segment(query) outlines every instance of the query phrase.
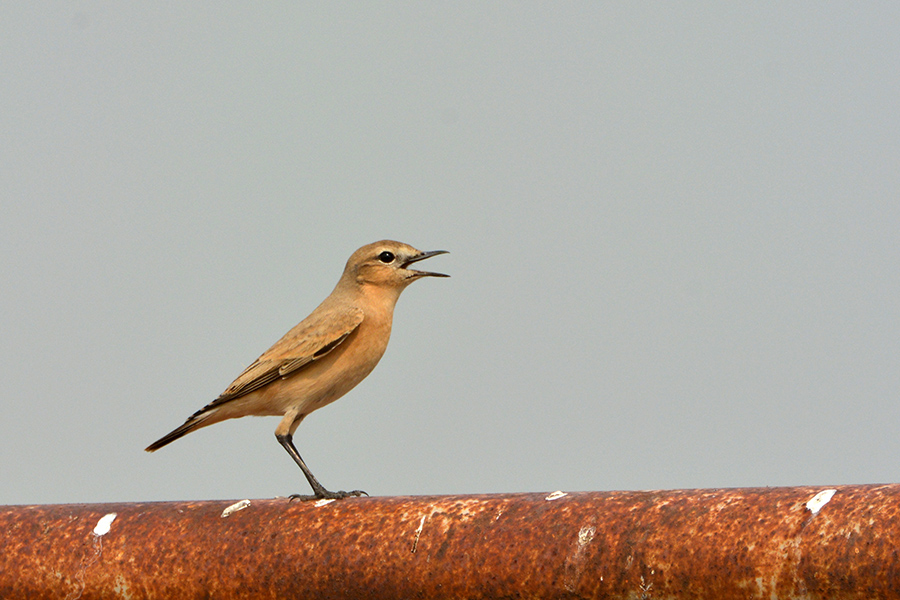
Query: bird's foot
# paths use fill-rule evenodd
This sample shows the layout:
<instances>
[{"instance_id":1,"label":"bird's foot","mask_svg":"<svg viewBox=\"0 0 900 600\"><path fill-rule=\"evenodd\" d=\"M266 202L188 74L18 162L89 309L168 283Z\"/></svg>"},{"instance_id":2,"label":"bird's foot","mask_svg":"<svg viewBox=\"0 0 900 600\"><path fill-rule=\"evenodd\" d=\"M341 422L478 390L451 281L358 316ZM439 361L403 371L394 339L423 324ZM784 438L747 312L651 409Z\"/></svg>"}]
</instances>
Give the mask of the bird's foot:
<instances>
[{"instance_id":1,"label":"bird's foot","mask_svg":"<svg viewBox=\"0 0 900 600\"><path fill-rule=\"evenodd\" d=\"M297 500L302 501L309 501L325 499L343 499L349 497L359 497L363 495L368 496L370 495L366 492L361 490L345 491L337 491L333 492L322 488L317 494L309 495L293 494L289 496L289 501Z\"/></svg>"}]
</instances>

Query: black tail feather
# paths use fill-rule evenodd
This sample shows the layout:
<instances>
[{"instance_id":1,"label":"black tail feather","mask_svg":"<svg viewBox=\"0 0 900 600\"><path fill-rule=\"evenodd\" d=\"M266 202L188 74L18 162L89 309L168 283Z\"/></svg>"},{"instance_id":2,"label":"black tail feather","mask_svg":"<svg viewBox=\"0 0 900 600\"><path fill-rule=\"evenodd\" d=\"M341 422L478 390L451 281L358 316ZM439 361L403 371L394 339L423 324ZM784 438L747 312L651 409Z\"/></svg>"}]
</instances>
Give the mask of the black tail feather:
<instances>
[{"instance_id":1,"label":"black tail feather","mask_svg":"<svg viewBox=\"0 0 900 600\"><path fill-rule=\"evenodd\" d=\"M193 417L191 417L182 425L151 444L144 450L148 452L153 452L180 438L196 429L202 425L202 420L198 420Z\"/></svg>"}]
</instances>

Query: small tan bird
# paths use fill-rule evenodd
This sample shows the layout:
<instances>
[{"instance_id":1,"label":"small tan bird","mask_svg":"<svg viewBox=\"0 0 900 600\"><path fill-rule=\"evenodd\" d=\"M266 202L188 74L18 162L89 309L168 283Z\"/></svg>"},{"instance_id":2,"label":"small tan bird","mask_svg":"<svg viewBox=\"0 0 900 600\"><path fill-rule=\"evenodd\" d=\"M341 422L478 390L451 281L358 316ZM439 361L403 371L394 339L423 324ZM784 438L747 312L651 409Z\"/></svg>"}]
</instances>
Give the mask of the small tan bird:
<instances>
[{"instance_id":1,"label":"small tan bird","mask_svg":"<svg viewBox=\"0 0 900 600\"><path fill-rule=\"evenodd\" d=\"M400 242L385 240L364 246L352 254L334 290L308 317L292 329L248 367L219 397L189 417L184 424L147 447L145 451L152 452L197 429L228 419L246 416L282 416L275 432L276 438L302 470L314 492L312 497L292 496L303 498L341 498L365 494L361 490L332 492L325 489L312 474L293 444L292 437L302 420L312 412L340 398L364 379L375 367L385 352L391 333L393 310L402 291L415 280L428 276L449 277L445 274L408 269L411 264L447 251L422 252Z\"/></svg>"}]
</instances>

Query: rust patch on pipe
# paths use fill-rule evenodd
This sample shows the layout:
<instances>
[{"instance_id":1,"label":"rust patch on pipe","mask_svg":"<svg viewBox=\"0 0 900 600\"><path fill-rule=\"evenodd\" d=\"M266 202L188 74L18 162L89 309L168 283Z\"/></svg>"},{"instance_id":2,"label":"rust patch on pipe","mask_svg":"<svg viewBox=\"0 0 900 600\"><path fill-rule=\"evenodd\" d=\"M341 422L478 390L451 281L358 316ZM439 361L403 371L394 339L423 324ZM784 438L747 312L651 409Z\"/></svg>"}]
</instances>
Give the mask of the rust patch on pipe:
<instances>
[{"instance_id":1,"label":"rust patch on pipe","mask_svg":"<svg viewBox=\"0 0 900 600\"><path fill-rule=\"evenodd\" d=\"M86 600L114 598L453 598L788 598L900 598L900 484L863 486L585 493L493 495L428 497L354 498L323 504L289 502L285 499L256 500L222 518L231 501L0 507L0 598L62 598ZM807 504L827 488L837 490L828 500Z\"/></svg>"}]
</instances>

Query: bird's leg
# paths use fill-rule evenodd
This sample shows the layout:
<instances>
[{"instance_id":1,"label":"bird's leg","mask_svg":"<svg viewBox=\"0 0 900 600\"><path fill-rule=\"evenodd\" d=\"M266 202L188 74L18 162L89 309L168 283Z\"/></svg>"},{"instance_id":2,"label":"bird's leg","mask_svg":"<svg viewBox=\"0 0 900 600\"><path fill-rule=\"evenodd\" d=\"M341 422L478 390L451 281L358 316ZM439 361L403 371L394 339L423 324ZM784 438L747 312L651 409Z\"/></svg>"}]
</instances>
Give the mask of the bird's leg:
<instances>
[{"instance_id":1,"label":"bird's leg","mask_svg":"<svg viewBox=\"0 0 900 600\"><path fill-rule=\"evenodd\" d=\"M314 496L306 496L298 494L292 494L289 498L302 500L325 499L340 499L353 496L369 495L361 490L332 492L324 488L315 477L307 466L294 445L290 434L280 434L276 433L276 438L300 468L307 479L313 490Z\"/></svg>"}]
</instances>

